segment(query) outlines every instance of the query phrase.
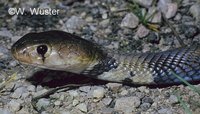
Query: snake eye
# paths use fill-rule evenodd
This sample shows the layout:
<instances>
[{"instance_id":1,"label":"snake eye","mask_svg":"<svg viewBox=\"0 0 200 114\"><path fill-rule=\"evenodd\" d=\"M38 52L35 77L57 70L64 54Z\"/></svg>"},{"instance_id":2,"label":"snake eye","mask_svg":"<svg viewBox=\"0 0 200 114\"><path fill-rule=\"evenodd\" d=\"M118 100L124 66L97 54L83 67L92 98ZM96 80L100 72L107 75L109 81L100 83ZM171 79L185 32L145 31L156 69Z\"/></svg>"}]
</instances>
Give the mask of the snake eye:
<instances>
[{"instance_id":1,"label":"snake eye","mask_svg":"<svg viewBox=\"0 0 200 114\"><path fill-rule=\"evenodd\" d=\"M48 49L49 48L45 45L39 45L37 48L37 53L43 56L44 56Z\"/></svg>"}]
</instances>

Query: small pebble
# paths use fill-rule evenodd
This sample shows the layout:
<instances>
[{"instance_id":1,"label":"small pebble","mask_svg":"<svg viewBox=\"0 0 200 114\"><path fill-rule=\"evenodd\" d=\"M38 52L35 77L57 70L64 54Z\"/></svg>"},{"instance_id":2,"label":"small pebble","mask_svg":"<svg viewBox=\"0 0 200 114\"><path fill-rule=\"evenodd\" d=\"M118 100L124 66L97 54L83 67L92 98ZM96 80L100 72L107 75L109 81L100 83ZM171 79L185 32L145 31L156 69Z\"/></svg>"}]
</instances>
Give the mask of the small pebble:
<instances>
[{"instance_id":1,"label":"small pebble","mask_svg":"<svg viewBox=\"0 0 200 114\"><path fill-rule=\"evenodd\" d=\"M144 97L143 99L142 97L142 103L148 103L152 104L154 102L152 98L148 97Z\"/></svg>"},{"instance_id":2,"label":"small pebble","mask_svg":"<svg viewBox=\"0 0 200 114\"><path fill-rule=\"evenodd\" d=\"M179 102L177 97L174 95L170 95L169 100L170 103L173 104L178 103Z\"/></svg>"},{"instance_id":3,"label":"small pebble","mask_svg":"<svg viewBox=\"0 0 200 114\"><path fill-rule=\"evenodd\" d=\"M144 26L143 25L139 25L138 29L137 30L136 34L139 38L143 38L147 36L149 33L149 29L148 29Z\"/></svg>"},{"instance_id":4,"label":"small pebble","mask_svg":"<svg viewBox=\"0 0 200 114\"><path fill-rule=\"evenodd\" d=\"M70 95L70 96L75 97L77 97L79 95L77 91L75 90L71 90L69 91L68 91Z\"/></svg>"},{"instance_id":5,"label":"small pebble","mask_svg":"<svg viewBox=\"0 0 200 114\"><path fill-rule=\"evenodd\" d=\"M35 92L36 88L34 85L29 85L27 88L27 90L31 92Z\"/></svg>"},{"instance_id":6,"label":"small pebble","mask_svg":"<svg viewBox=\"0 0 200 114\"><path fill-rule=\"evenodd\" d=\"M127 95L128 93L128 91L126 90L122 90L120 94L123 96Z\"/></svg>"},{"instance_id":7,"label":"small pebble","mask_svg":"<svg viewBox=\"0 0 200 114\"><path fill-rule=\"evenodd\" d=\"M59 106L61 105L61 101L58 100L54 102L54 105Z\"/></svg>"},{"instance_id":8,"label":"small pebble","mask_svg":"<svg viewBox=\"0 0 200 114\"><path fill-rule=\"evenodd\" d=\"M79 87L79 89L80 91L88 93L91 89L91 86L81 86L83 87Z\"/></svg>"},{"instance_id":9,"label":"small pebble","mask_svg":"<svg viewBox=\"0 0 200 114\"><path fill-rule=\"evenodd\" d=\"M165 12L164 13L167 19L174 17L178 9L178 7L177 3L168 3L167 6L167 11Z\"/></svg>"},{"instance_id":10,"label":"small pebble","mask_svg":"<svg viewBox=\"0 0 200 114\"><path fill-rule=\"evenodd\" d=\"M139 106L140 104L140 98L136 97L132 96L134 97L124 97L116 99L116 102L114 108L116 110L123 110L121 111L126 110L130 108L134 109L135 108Z\"/></svg>"},{"instance_id":11,"label":"small pebble","mask_svg":"<svg viewBox=\"0 0 200 114\"><path fill-rule=\"evenodd\" d=\"M69 18L65 24L67 29L73 30L78 29L79 29L85 25L86 24L84 20L79 17L75 16L71 16L73 17Z\"/></svg>"},{"instance_id":12,"label":"small pebble","mask_svg":"<svg viewBox=\"0 0 200 114\"><path fill-rule=\"evenodd\" d=\"M20 110L21 104L15 100L11 100L8 104L13 111L19 111Z\"/></svg>"},{"instance_id":13,"label":"small pebble","mask_svg":"<svg viewBox=\"0 0 200 114\"><path fill-rule=\"evenodd\" d=\"M36 104L38 110L42 110L40 109L45 108L43 109L47 108L50 104L50 103L49 99L43 98L41 98L41 100L40 98Z\"/></svg>"},{"instance_id":14,"label":"small pebble","mask_svg":"<svg viewBox=\"0 0 200 114\"><path fill-rule=\"evenodd\" d=\"M138 26L139 22L139 20L137 16L136 17L133 13L130 13L126 14L121 23L121 27L132 28L136 28Z\"/></svg>"},{"instance_id":15,"label":"small pebble","mask_svg":"<svg viewBox=\"0 0 200 114\"><path fill-rule=\"evenodd\" d=\"M167 108L163 108L157 111L159 112L157 113L162 114L173 114L171 109Z\"/></svg>"},{"instance_id":16,"label":"small pebble","mask_svg":"<svg viewBox=\"0 0 200 114\"><path fill-rule=\"evenodd\" d=\"M102 87L98 87L98 88L94 90L92 96L93 94L93 98L98 99L100 99L104 97L105 93L105 89Z\"/></svg>"},{"instance_id":17,"label":"small pebble","mask_svg":"<svg viewBox=\"0 0 200 114\"><path fill-rule=\"evenodd\" d=\"M117 92L120 88L121 86L122 88L122 84L116 83L109 83L105 85L114 92Z\"/></svg>"},{"instance_id":18,"label":"small pebble","mask_svg":"<svg viewBox=\"0 0 200 114\"><path fill-rule=\"evenodd\" d=\"M151 104L149 103L144 103L140 105L140 108L144 111L148 110L151 106Z\"/></svg>"},{"instance_id":19,"label":"small pebble","mask_svg":"<svg viewBox=\"0 0 200 114\"><path fill-rule=\"evenodd\" d=\"M135 0L133 1L141 5L142 6L146 7L150 7L153 2L153 0Z\"/></svg>"},{"instance_id":20,"label":"small pebble","mask_svg":"<svg viewBox=\"0 0 200 114\"><path fill-rule=\"evenodd\" d=\"M81 111L86 113L87 111L87 105L85 103L81 103L76 106L80 111Z\"/></svg>"},{"instance_id":21,"label":"small pebble","mask_svg":"<svg viewBox=\"0 0 200 114\"><path fill-rule=\"evenodd\" d=\"M106 98L102 99L102 101L105 105L109 105L111 103L112 99L113 98Z\"/></svg>"},{"instance_id":22,"label":"small pebble","mask_svg":"<svg viewBox=\"0 0 200 114\"><path fill-rule=\"evenodd\" d=\"M0 110L1 114L14 114L12 113L11 113L9 109L5 108L0 108Z\"/></svg>"},{"instance_id":23,"label":"small pebble","mask_svg":"<svg viewBox=\"0 0 200 114\"><path fill-rule=\"evenodd\" d=\"M12 35L10 31L6 30L2 30L1 32L0 30L0 36L5 37L12 38L13 35Z\"/></svg>"},{"instance_id":24,"label":"small pebble","mask_svg":"<svg viewBox=\"0 0 200 114\"><path fill-rule=\"evenodd\" d=\"M23 93L26 93L27 91L28 90L24 87L21 87L17 88L11 96L12 98L16 98L16 99L21 97Z\"/></svg>"},{"instance_id":25,"label":"small pebble","mask_svg":"<svg viewBox=\"0 0 200 114\"><path fill-rule=\"evenodd\" d=\"M193 17L198 21L199 21L200 17L200 4L195 4L191 6L189 10Z\"/></svg>"},{"instance_id":26,"label":"small pebble","mask_svg":"<svg viewBox=\"0 0 200 114\"><path fill-rule=\"evenodd\" d=\"M72 103L73 106L75 106L80 102L76 99L74 99Z\"/></svg>"}]
</instances>

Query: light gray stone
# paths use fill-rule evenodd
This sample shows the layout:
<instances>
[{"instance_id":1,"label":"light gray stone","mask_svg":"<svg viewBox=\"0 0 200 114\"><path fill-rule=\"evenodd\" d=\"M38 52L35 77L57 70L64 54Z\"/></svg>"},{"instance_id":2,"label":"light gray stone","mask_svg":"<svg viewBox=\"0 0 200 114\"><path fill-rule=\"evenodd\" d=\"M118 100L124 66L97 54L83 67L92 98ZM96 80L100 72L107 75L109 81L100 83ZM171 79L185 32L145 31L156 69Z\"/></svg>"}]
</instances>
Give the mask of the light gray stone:
<instances>
[{"instance_id":1,"label":"light gray stone","mask_svg":"<svg viewBox=\"0 0 200 114\"><path fill-rule=\"evenodd\" d=\"M27 88L28 91L35 92L36 88L34 85L29 85Z\"/></svg>"},{"instance_id":2,"label":"light gray stone","mask_svg":"<svg viewBox=\"0 0 200 114\"><path fill-rule=\"evenodd\" d=\"M12 114L9 109L5 108L0 108L0 113L3 114Z\"/></svg>"},{"instance_id":3,"label":"light gray stone","mask_svg":"<svg viewBox=\"0 0 200 114\"><path fill-rule=\"evenodd\" d=\"M200 20L200 4L195 4L191 6L189 10L193 17L198 21Z\"/></svg>"},{"instance_id":4,"label":"light gray stone","mask_svg":"<svg viewBox=\"0 0 200 114\"><path fill-rule=\"evenodd\" d=\"M112 102L112 98L105 98L103 100L102 98L102 102L106 105L108 105Z\"/></svg>"},{"instance_id":5,"label":"light gray stone","mask_svg":"<svg viewBox=\"0 0 200 114\"><path fill-rule=\"evenodd\" d=\"M142 25L143 24L139 25L138 29L136 33L136 34L139 38L143 38L147 36L149 33L149 29L148 29L144 26Z\"/></svg>"},{"instance_id":6,"label":"light gray stone","mask_svg":"<svg viewBox=\"0 0 200 114\"><path fill-rule=\"evenodd\" d=\"M158 7L165 16L167 19L174 17L176 15L178 8L178 4L176 3L172 3L171 0L159 0L158 5Z\"/></svg>"},{"instance_id":7,"label":"light gray stone","mask_svg":"<svg viewBox=\"0 0 200 114\"><path fill-rule=\"evenodd\" d=\"M5 37L12 38L13 34L12 36L11 32L5 29L5 30L0 31L0 36Z\"/></svg>"},{"instance_id":8,"label":"light gray stone","mask_svg":"<svg viewBox=\"0 0 200 114\"><path fill-rule=\"evenodd\" d=\"M44 109L50 105L50 103L49 99L43 98L41 99L39 99L36 105L38 110L41 110L43 107Z\"/></svg>"},{"instance_id":9,"label":"light gray stone","mask_svg":"<svg viewBox=\"0 0 200 114\"><path fill-rule=\"evenodd\" d=\"M116 98L116 102L114 108L116 110L123 110L121 111L126 110L130 108L134 110L134 108L138 107L140 104L140 98L134 96L132 97L124 97L117 99Z\"/></svg>"},{"instance_id":10,"label":"light gray stone","mask_svg":"<svg viewBox=\"0 0 200 114\"><path fill-rule=\"evenodd\" d=\"M8 104L11 110L15 111L19 111L20 109L21 104L15 100L11 100Z\"/></svg>"},{"instance_id":11,"label":"light gray stone","mask_svg":"<svg viewBox=\"0 0 200 114\"><path fill-rule=\"evenodd\" d=\"M98 88L94 90L92 96L93 94L94 101L98 101L102 99L104 97L105 93L105 89L102 87L98 87Z\"/></svg>"},{"instance_id":12,"label":"light gray stone","mask_svg":"<svg viewBox=\"0 0 200 114\"><path fill-rule=\"evenodd\" d=\"M79 110L83 112L87 112L88 111L87 106L85 103L81 103L76 106Z\"/></svg>"},{"instance_id":13,"label":"light gray stone","mask_svg":"<svg viewBox=\"0 0 200 114\"><path fill-rule=\"evenodd\" d=\"M122 84L116 83L109 83L105 85L114 92L117 92L120 88L121 86L122 88Z\"/></svg>"},{"instance_id":14,"label":"light gray stone","mask_svg":"<svg viewBox=\"0 0 200 114\"><path fill-rule=\"evenodd\" d=\"M162 114L173 114L171 109L167 108L163 108L157 111L159 112L157 113Z\"/></svg>"},{"instance_id":15,"label":"light gray stone","mask_svg":"<svg viewBox=\"0 0 200 114\"><path fill-rule=\"evenodd\" d=\"M148 11L147 18L151 17L153 18L151 18L147 21L154 23L161 23L162 17L160 16L162 16L160 11L158 11L156 7L150 7Z\"/></svg>"},{"instance_id":16,"label":"light gray stone","mask_svg":"<svg viewBox=\"0 0 200 114\"><path fill-rule=\"evenodd\" d=\"M91 89L91 86L81 86L83 87L79 87L79 89L80 91L88 93Z\"/></svg>"},{"instance_id":17,"label":"light gray stone","mask_svg":"<svg viewBox=\"0 0 200 114\"><path fill-rule=\"evenodd\" d=\"M72 30L79 29L85 25L86 23L84 20L79 17L75 16L71 16L73 17L69 18L65 24L67 29Z\"/></svg>"},{"instance_id":18,"label":"light gray stone","mask_svg":"<svg viewBox=\"0 0 200 114\"><path fill-rule=\"evenodd\" d=\"M142 6L146 7L150 7L153 1L154 0L132 0L134 1Z\"/></svg>"},{"instance_id":19,"label":"light gray stone","mask_svg":"<svg viewBox=\"0 0 200 114\"><path fill-rule=\"evenodd\" d=\"M132 13L127 13L129 14L126 14L121 23L121 27L132 28L136 28L138 26L139 22L139 20L137 16Z\"/></svg>"},{"instance_id":20,"label":"light gray stone","mask_svg":"<svg viewBox=\"0 0 200 114\"><path fill-rule=\"evenodd\" d=\"M178 98L174 95L170 95L169 99L168 99L171 104L178 103Z\"/></svg>"},{"instance_id":21,"label":"light gray stone","mask_svg":"<svg viewBox=\"0 0 200 114\"><path fill-rule=\"evenodd\" d=\"M23 87L18 87L11 96L12 98L16 98L16 99L21 97L23 93L24 93L28 92L26 88L22 86Z\"/></svg>"}]
</instances>

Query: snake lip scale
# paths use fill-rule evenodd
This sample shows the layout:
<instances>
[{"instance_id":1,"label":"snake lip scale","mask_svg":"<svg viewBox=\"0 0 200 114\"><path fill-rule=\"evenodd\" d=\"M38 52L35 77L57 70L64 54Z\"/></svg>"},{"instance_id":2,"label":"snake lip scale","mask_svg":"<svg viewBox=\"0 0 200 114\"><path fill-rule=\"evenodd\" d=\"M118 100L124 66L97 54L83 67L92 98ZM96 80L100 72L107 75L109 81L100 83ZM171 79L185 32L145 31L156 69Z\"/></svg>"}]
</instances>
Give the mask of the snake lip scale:
<instances>
[{"instance_id":1,"label":"snake lip scale","mask_svg":"<svg viewBox=\"0 0 200 114\"><path fill-rule=\"evenodd\" d=\"M39 67L47 69L58 70L70 72L78 74L82 74L89 77L113 82L123 83L137 85L171 85L182 84L183 82L174 75L174 73L183 79L189 82L195 83L200 81L200 46L197 45L187 46L161 52L151 53L122 54L114 52L107 51L97 44L91 42L69 33L61 31L52 30L52 31L41 32L37 33L29 33L25 35L21 38L15 43L13 45L11 49L12 54L15 59L22 63Z\"/></svg>"}]
</instances>

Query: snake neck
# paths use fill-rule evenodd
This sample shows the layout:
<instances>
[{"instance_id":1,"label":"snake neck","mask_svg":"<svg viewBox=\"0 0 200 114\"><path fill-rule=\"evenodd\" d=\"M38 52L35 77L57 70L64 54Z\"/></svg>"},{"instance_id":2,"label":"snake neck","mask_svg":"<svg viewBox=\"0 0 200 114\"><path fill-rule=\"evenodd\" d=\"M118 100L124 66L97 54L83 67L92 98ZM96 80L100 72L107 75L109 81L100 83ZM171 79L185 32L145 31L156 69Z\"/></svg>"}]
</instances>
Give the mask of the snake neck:
<instances>
[{"instance_id":1,"label":"snake neck","mask_svg":"<svg viewBox=\"0 0 200 114\"><path fill-rule=\"evenodd\" d=\"M82 74L92 76L98 76L104 73L104 72L108 72L112 69L116 69L118 66L118 61L115 59L117 58L111 57L111 54L101 54L103 55L97 58L99 59L95 59L93 63L96 63L94 64L93 64L89 67L85 69L85 70L80 73Z\"/></svg>"}]
</instances>

